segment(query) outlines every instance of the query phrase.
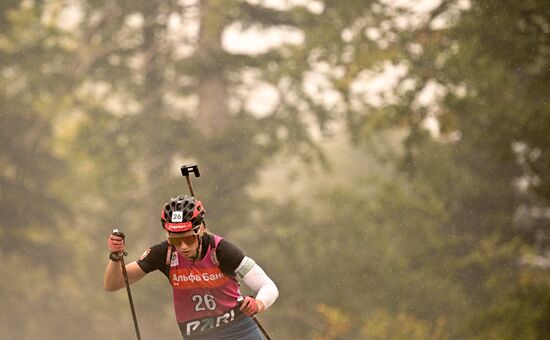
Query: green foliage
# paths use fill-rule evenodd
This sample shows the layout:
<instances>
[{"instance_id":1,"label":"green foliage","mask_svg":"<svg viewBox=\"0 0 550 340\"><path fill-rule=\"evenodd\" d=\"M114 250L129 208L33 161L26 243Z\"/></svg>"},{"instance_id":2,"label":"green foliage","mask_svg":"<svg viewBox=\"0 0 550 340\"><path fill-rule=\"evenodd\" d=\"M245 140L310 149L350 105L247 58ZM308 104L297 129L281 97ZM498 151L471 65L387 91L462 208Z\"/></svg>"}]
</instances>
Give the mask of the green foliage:
<instances>
[{"instance_id":1,"label":"green foliage","mask_svg":"<svg viewBox=\"0 0 550 340\"><path fill-rule=\"evenodd\" d=\"M407 315L403 313L394 316L382 310L373 313L366 321L363 330L364 336L370 339L391 339L395 340L402 339L448 339L449 337L441 334L445 322L442 317L432 329L432 325L426 322Z\"/></svg>"},{"instance_id":2,"label":"green foliage","mask_svg":"<svg viewBox=\"0 0 550 340\"><path fill-rule=\"evenodd\" d=\"M112 227L120 227L128 234L129 261L163 237L157 216L163 201L188 190L177 169L185 162L199 162L202 176L193 183L207 210L209 227L234 241L261 264L280 287L281 298L261 319L274 338L356 339L545 338L550 322L548 276L527 260L545 254L547 219L539 217L549 202L549 144L548 1L471 1L471 7L457 10L462 1L444 1L421 21L412 21L411 13L386 1L318 1L284 9L266 8L260 2L232 1L186 2L158 1L2 1L0 8L0 117L0 217L2 301L13 308L0 318L0 338L47 338L117 339L129 337L133 332L125 293L108 294L102 290L102 275L107 258L105 240ZM177 338L168 282L158 272L132 287L144 338ZM221 43L228 27L247 29L282 28L303 34L302 44L285 43L263 53L244 55L227 51ZM390 94L381 95L382 105L363 92L364 80L393 66L406 70ZM262 85L274 90L279 101L260 115L251 108L249 94ZM419 99L434 83L441 87L440 96L426 104ZM428 117L436 117L441 131L434 137L422 127ZM527 188L516 190L518 179L527 180ZM442 27L436 21L447 17Z\"/></svg>"},{"instance_id":3,"label":"green foliage","mask_svg":"<svg viewBox=\"0 0 550 340\"><path fill-rule=\"evenodd\" d=\"M500 316L513 314L509 308L522 310L515 298L511 304L509 297L524 289L516 281L529 267L517 265L525 250L518 246L519 237L540 249L546 249L547 218L535 218L527 207L546 210L548 199L545 189L547 185L548 139L543 136L549 125L547 89L549 85L547 47L549 14L547 1L512 2L508 1L472 1L469 8L460 8L460 1L444 1L422 24L393 30L400 39L395 46L401 50L402 62L408 66L407 72L394 92L399 98L394 105L385 106L383 112L394 111L398 116L388 116L389 125L405 126L409 131L406 143L407 153L402 166L415 182L429 185L449 214L448 229L454 240L448 250L455 254L454 273L466 290L475 312L466 318L471 321L459 331L458 336L468 338L543 338L548 317L526 313L510 322L501 320L493 322L496 310L507 310ZM439 143L432 143L422 128L426 117L435 116L440 124ZM422 103L421 99L433 84L441 85L442 92L435 102ZM514 220L513 216L526 210L523 218ZM527 181L527 187L515 186L520 181ZM527 309L538 310L534 303ZM442 18L448 19L442 26Z\"/></svg>"},{"instance_id":4,"label":"green foliage","mask_svg":"<svg viewBox=\"0 0 550 340\"><path fill-rule=\"evenodd\" d=\"M398 171L395 160L383 163L367 149L354 150L345 144L325 146L331 171L325 172L315 167L303 169L296 162L285 162L284 170L278 169L267 172L261 183L271 183L284 190L276 193L260 187L253 190L262 202L260 218L254 222L258 231L253 235L244 231L238 235L248 247L264 239L271 240L254 257L268 263L271 259L283 256L286 261L269 264L283 295L301 291L288 301L281 301L272 309L272 327L286 337L297 334L304 337L325 336L330 338L331 317L340 320L332 327L343 327L337 338L353 339L362 336L397 339L414 338L537 338L544 334L547 312L524 293L531 292L544 300L550 291L540 270L517 265L524 251L519 240L506 240L508 233L501 228L509 218L509 212L494 195L502 195L505 190L485 190L484 173L469 172L469 164L457 163L453 145L430 142L424 144L416 158L417 175L411 179ZM473 194L480 195L479 201L495 202L478 206L480 210L490 208L494 213L471 210L474 206L466 204ZM377 135L378 141L387 141L386 145L399 145L395 141L401 134ZM312 301L326 305L330 313L317 311ZM402 152L385 147L385 154L400 156ZM528 276L538 283L533 285L524 281ZM288 329L283 325L294 323L295 327ZM467 208L473 216L464 216ZM301 273L296 276L287 273Z\"/></svg>"},{"instance_id":5,"label":"green foliage","mask_svg":"<svg viewBox=\"0 0 550 340\"><path fill-rule=\"evenodd\" d=\"M351 323L350 318L346 313L336 308L332 308L329 306L322 304L318 304L316 308L317 312L323 317L327 324L326 331L314 335L312 339L321 340L327 340L341 338L344 334L348 333L351 327Z\"/></svg>"},{"instance_id":6,"label":"green foliage","mask_svg":"<svg viewBox=\"0 0 550 340\"><path fill-rule=\"evenodd\" d=\"M438 323L441 318L447 318L446 333L456 326L467 309L466 293L453 277L453 260L447 250L453 240L447 237L447 214L429 187L412 185L391 164L381 165L364 150L351 150L345 143L326 149L331 156L328 163L335 166L328 174L287 164L284 172L296 172L291 182L302 183L302 187L273 194L273 199L265 199L263 212L272 211L256 223L257 232L253 235L241 236L253 244L269 238L270 243L254 256L266 262L282 253L286 261L278 263L274 261L269 265L282 292L303 292L273 308L273 314L280 316L274 327L280 329L291 320L301 321L294 314L285 312L300 309L302 315L318 315L317 323L321 333L328 334L330 327L320 321L324 316L318 314L312 301L336 308L349 317L354 326L338 338L357 338L363 322L372 313L385 309L394 316L404 313L429 325ZM312 335L292 328L293 334ZM290 182L282 182L277 187L291 187ZM295 272L301 275L289 277L284 274ZM316 289L302 289L312 286Z\"/></svg>"}]
</instances>

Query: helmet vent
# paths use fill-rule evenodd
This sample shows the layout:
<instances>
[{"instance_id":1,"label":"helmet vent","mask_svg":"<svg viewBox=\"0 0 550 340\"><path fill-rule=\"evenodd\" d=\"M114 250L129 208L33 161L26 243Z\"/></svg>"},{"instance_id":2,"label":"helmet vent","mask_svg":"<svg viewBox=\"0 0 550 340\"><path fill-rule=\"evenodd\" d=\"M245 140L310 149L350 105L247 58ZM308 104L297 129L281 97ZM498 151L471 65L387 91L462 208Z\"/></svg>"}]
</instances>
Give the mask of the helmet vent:
<instances>
[{"instance_id":1,"label":"helmet vent","mask_svg":"<svg viewBox=\"0 0 550 340\"><path fill-rule=\"evenodd\" d=\"M200 201L197 201L193 196L180 195L175 198L171 198L170 201L164 204L161 214L161 221L164 227L166 222L173 222L174 212L182 212L178 217L178 222L191 222L193 230L198 230L198 228L204 220L205 210Z\"/></svg>"}]
</instances>

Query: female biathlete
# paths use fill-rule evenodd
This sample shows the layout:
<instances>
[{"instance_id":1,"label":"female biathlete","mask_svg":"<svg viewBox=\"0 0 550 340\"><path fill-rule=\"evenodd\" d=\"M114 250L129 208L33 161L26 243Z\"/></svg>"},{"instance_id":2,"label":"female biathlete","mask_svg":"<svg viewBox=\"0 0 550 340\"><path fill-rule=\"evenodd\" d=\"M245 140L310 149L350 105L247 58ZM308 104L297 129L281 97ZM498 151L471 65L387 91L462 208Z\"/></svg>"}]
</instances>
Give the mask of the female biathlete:
<instances>
[{"instance_id":1,"label":"female biathlete","mask_svg":"<svg viewBox=\"0 0 550 340\"><path fill-rule=\"evenodd\" d=\"M270 307L278 297L278 290L275 284L252 258L245 256L239 248L217 235L207 231L204 223L205 211L201 202L190 196L179 196L166 203L161 213L161 222L168 239L147 249L139 259L126 265L129 284L139 280L152 271L159 270L167 277L173 289L173 299L176 317L183 339L223 339L262 340L261 335L252 317ZM126 287L119 262L125 247L124 234L114 233L108 236L109 260L104 277L104 288L108 291L114 291ZM238 301L240 295L238 278L256 293L256 297L246 296L243 301Z\"/></svg>"}]
</instances>

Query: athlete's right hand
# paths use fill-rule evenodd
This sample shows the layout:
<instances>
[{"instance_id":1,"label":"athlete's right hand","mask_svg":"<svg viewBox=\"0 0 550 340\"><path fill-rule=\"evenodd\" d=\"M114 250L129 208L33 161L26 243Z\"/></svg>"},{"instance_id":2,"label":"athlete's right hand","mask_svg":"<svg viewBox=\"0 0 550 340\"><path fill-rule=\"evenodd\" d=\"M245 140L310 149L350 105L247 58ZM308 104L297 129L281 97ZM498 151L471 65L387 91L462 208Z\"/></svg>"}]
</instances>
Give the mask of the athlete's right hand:
<instances>
[{"instance_id":1,"label":"athlete's right hand","mask_svg":"<svg viewBox=\"0 0 550 340\"><path fill-rule=\"evenodd\" d=\"M109 235L108 242L108 247L110 252L113 253L117 253L124 252L125 247L125 243L124 239L125 237L124 233L121 232L117 230L113 230L113 232Z\"/></svg>"}]
</instances>

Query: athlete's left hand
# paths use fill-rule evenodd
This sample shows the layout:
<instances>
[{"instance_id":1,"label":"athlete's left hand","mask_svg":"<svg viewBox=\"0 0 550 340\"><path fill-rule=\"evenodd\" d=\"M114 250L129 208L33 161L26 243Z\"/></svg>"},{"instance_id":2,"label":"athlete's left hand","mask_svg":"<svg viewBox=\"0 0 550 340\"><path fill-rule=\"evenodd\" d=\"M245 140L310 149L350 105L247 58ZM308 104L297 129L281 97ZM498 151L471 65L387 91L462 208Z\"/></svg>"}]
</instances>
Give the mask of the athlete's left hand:
<instances>
[{"instance_id":1,"label":"athlete's left hand","mask_svg":"<svg viewBox=\"0 0 550 340\"><path fill-rule=\"evenodd\" d=\"M259 312L263 311L263 303L260 301L250 296L245 296L243 301L240 307L240 310L246 315L251 317L258 313Z\"/></svg>"}]
</instances>

